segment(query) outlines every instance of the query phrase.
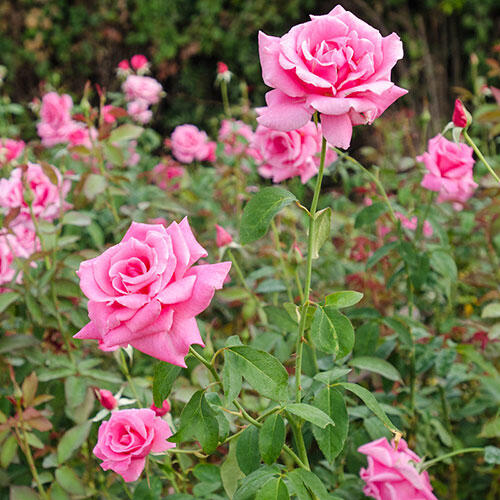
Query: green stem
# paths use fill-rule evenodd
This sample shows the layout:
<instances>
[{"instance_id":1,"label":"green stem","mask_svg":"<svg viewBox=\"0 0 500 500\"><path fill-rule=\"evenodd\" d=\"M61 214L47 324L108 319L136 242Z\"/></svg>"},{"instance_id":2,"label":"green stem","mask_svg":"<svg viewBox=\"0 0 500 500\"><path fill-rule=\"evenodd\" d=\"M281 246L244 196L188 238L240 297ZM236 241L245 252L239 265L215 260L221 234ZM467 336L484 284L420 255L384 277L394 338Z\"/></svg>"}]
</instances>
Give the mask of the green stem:
<instances>
[{"instance_id":1,"label":"green stem","mask_svg":"<svg viewBox=\"0 0 500 500\"><path fill-rule=\"evenodd\" d=\"M289 301L293 303L294 301L289 279L282 253L282 250L280 244L279 233L275 223L274 218L271 222L271 225L274 237L276 249L278 254L279 260L287 290L288 297Z\"/></svg>"},{"instance_id":2,"label":"green stem","mask_svg":"<svg viewBox=\"0 0 500 500\"><path fill-rule=\"evenodd\" d=\"M479 149L474 142L465 129L463 131L463 135L466 140L473 149L476 154L478 157L484 164L495 179L496 181L500 183L500 179L497 175L493 169L489 164Z\"/></svg>"},{"instance_id":3,"label":"green stem","mask_svg":"<svg viewBox=\"0 0 500 500\"><path fill-rule=\"evenodd\" d=\"M419 463L417 466L418 472L422 472L426 470L433 465L448 458L461 454L467 453L471 453L484 452L484 448L480 447L472 447L453 451L438 457L429 461Z\"/></svg>"},{"instance_id":4,"label":"green stem","mask_svg":"<svg viewBox=\"0 0 500 500\"><path fill-rule=\"evenodd\" d=\"M343 158L352 163L362 170L375 184L383 197L385 202L388 207L391 218L396 225L397 219L387 194L382 184L377 176L376 176L355 159L337 148L334 148L337 153Z\"/></svg>"},{"instance_id":5,"label":"green stem","mask_svg":"<svg viewBox=\"0 0 500 500\"><path fill-rule=\"evenodd\" d=\"M230 248L227 249L227 254L228 254L231 260L236 271L238 277L246 291L252 296L255 296L254 292L251 290L247 283L240 267L235 257Z\"/></svg>"},{"instance_id":6,"label":"green stem","mask_svg":"<svg viewBox=\"0 0 500 500\"><path fill-rule=\"evenodd\" d=\"M122 349L120 349L120 354L121 364L122 370L125 375L128 382L131 390L136 400L139 407L142 407L141 401L138 394L135 384L130 374L127 363L124 353Z\"/></svg>"},{"instance_id":7,"label":"green stem","mask_svg":"<svg viewBox=\"0 0 500 500\"><path fill-rule=\"evenodd\" d=\"M306 267L306 277L304 289L304 296L301 307L301 315L297 340L296 350L295 371L295 379L296 399L297 403L301 401L301 383L302 357L303 347L307 308L309 301L312 272L312 253L314 230L315 216L320 194L325 162L327 142L323 136L322 142L320 162L318 174L309 216L308 245Z\"/></svg>"},{"instance_id":8,"label":"green stem","mask_svg":"<svg viewBox=\"0 0 500 500\"><path fill-rule=\"evenodd\" d=\"M226 116L231 117L231 111L229 103L228 92L227 83L225 80L221 80L221 92L223 104L224 112Z\"/></svg>"},{"instance_id":9,"label":"green stem","mask_svg":"<svg viewBox=\"0 0 500 500\"><path fill-rule=\"evenodd\" d=\"M70 341L67 336L66 330L64 327L59 309L59 305L53 282L52 281L51 286L52 297L56 314L56 318L62 338L63 338L69 357L73 367L76 367L76 363L72 351Z\"/></svg>"},{"instance_id":10,"label":"green stem","mask_svg":"<svg viewBox=\"0 0 500 500\"><path fill-rule=\"evenodd\" d=\"M310 468L306 449L300 425L296 422L294 418L289 412L285 411L285 414L290 424L291 429L297 446L299 456L301 460L306 465L308 470L310 470Z\"/></svg>"}]
</instances>

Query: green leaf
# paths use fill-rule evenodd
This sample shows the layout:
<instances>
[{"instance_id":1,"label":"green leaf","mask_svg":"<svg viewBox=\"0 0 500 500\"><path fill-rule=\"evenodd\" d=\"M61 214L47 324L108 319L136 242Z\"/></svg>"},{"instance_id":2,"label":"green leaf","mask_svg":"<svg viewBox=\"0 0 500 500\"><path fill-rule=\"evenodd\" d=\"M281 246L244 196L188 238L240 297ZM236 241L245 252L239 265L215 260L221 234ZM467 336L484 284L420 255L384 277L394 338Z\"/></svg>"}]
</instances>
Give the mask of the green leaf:
<instances>
[{"instance_id":1,"label":"green leaf","mask_svg":"<svg viewBox=\"0 0 500 500\"><path fill-rule=\"evenodd\" d=\"M153 395L154 403L157 407L161 408L164 401L170 394L173 384L181 371L181 367L164 362L160 362L155 365L153 381Z\"/></svg>"},{"instance_id":2,"label":"green leaf","mask_svg":"<svg viewBox=\"0 0 500 500\"><path fill-rule=\"evenodd\" d=\"M57 455L58 463L61 464L68 460L76 450L80 448L83 443L87 438L91 427L92 422L88 421L74 427L67 431L60 440L57 447ZM64 488L63 484L60 485Z\"/></svg>"},{"instance_id":3,"label":"green leaf","mask_svg":"<svg viewBox=\"0 0 500 500\"><path fill-rule=\"evenodd\" d=\"M133 500L156 500L162 498L162 483L159 477L153 476L149 478L141 480L135 489L133 495Z\"/></svg>"},{"instance_id":4,"label":"green leaf","mask_svg":"<svg viewBox=\"0 0 500 500\"><path fill-rule=\"evenodd\" d=\"M168 440L176 443L187 441L191 438L198 440L206 453L211 453L217 448L219 435L219 425L214 411L206 400L203 389L195 392L183 410L180 419L180 427L176 434Z\"/></svg>"},{"instance_id":5,"label":"green leaf","mask_svg":"<svg viewBox=\"0 0 500 500\"><path fill-rule=\"evenodd\" d=\"M97 174L90 174L86 179L83 186L83 192L88 200L92 200L105 191L108 184L106 178L101 175Z\"/></svg>"},{"instance_id":6,"label":"green leaf","mask_svg":"<svg viewBox=\"0 0 500 500\"><path fill-rule=\"evenodd\" d=\"M457 267L455 262L451 255L443 250L436 250L431 253L430 259L430 264L433 269L443 276L450 279L452 282L456 281L458 276Z\"/></svg>"},{"instance_id":7,"label":"green leaf","mask_svg":"<svg viewBox=\"0 0 500 500\"><path fill-rule=\"evenodd\" d=\"M296 332L298 327L298 323L291 317L287 310L281 307L271 306L265 306L264 309L269 323L279 328L280 330L288 332Z\"/></svg>"},{"instance_id":8,"label":"green leaf","mask_svg":"<svg viewBox=\"0 0 500 500\"><path fill-rule=\"evenodd\" d=\"M108 140L110 143L130 140L137 139L141 135L144 130L142 127L136 125L130 124L125 124L118 127L112 131L110 135Z\"/></svg>"},{"instance_id":9,"label":"green leaf","mask_svg":"<svg viewBox=\"0 0 500 500\"><path fill-rule=\"evenodd\" d=\"M244 474L247 475L258 469L260 465L259 444L259 429L251 425L249 425L238 438L236 449L236 455L239 467Z\"/></svg>"},{"instance_id":10,"label":"green leaf","mask_svg":"<svg viewBox=\"0 0 500 500\"><path fill-rule=\"evenodd\" d=\"M311 337L314 344L319 350L329 354L335 354L339 359L345 356L351 351L354 346L354 330L348 318L343 315L333 306L318 306L315 312L311 328Z\"/></svg>"},{"instance_id":11,"label":"green leaf","mask_svg":"<svg viewBox=\"0 0 500 500\"><path fill-rule=\"evenodd\" d=\"M329 416L335 422L335 426L329 426L323 429L313 425L312 429L313 434L323 454L330 464L332 463L342 450L348 433L349 420L343 395L337 389L327 386L317 393L312 404Z\"/></svg>"},{"instance_id":12,"label":"green leaf","mask_svg":"<svg viewBox=\"0 0 500 500\"><path fill-rule=\"evenodd\" d=\"M62 221L63 224L78 226L88 226L92 222L92 218L88 215L80 211L69 211L64 214Z\"/></svg>"},{"instance_id":13,"label":"green leaf","mask_svg":"<svg viewBox=\"0 0 500 500\"><path fill-rule=\"evenodd\" d=\"M230 350L226 350L224 353L224 367L222 370L222 383L224 390L224 395L226 399L226 403L230 403L237 398L241 390L242 380L241 373L238 366L238 360Z\"/></svg>"},{"instance_id":14,"label":"green leaf","mask_svg":"<svg viewBox=\"0 0 500 500\"><path fill-rule=\"evenodd\" d=\"M500 448L493 446L486 446L484 449L484 458L487 463L492 464L500 464Z\"/></svg>"},{"instance_id":15,"label":"green leaf","mask_svg":"<svg viewBox=\"0 0 500 500\"><path fill-rule=\"evenodd\" d=\"M286 485L280 477L272 477L260 488L254 500L287 500L291 497L289 497L288 489Z\"/></svg>"},{"instance_id":16,"label":"green leaf","mask_svg":"<svg viewBox=\"0 0 500 500\"><path fill-rule=\"evenodd\" d=\"M338 309L352 306L356 304L363 298L363 294L359 292L355 291L338 291L340 292L335 292L325 297L325 304L328 306L332 306Z\"/></svg>"},{"instance_id":17,"label":"green leaf","mask_svg":"<svg viewBox=\"0 0 500 500\"><path fill-rule=\"evenodd\" d=\"M328 207L316 213L314 217L313 231L312 244L312 258L315 259L319 258L319 251L324 243L326 242L330 235L331 225L331 220L332 212L330 207Z\"/></svg>"},{"instance_id":18,"label":"green leaf","mask_svg":"<svg viewBox=\"0 0 500 500\"><path fill-rule=\"evenodd\" d=\"M390 380L402 382L401 376L396 368L388 362L382 359L377 357L363 356L359 356L354 358L349 361L349 365L361 370L365 370L377 373Z\"/></svg>"},{"instance_id":19,"label":"green leaf","mask_svg":"<svg viewBox=\"0 0 500 500\"><path fill-rule=\"evenodd\" d=\"M14 458L18 446L16 438L14 434L12 434L2 443L0 453L0 464L2 468L6 469L10 464Z\"/></svg>"},{"instance_id":20,"label":"green leaf","mask_svg":"<svg viewBox=\"0 0 500 500\"><path fill-rule=\"evenodd\" d=\"M264 351L258 350L248 346L234 346L227 349L235 355L235 361L242 375L249 384L263 396L276 401L285 401L288 397L288 374L286 370L280 362L276 358Z\"/></svg>"},{"instance_id":21,"label":"green leaf","mask_svg":"<svg viewBox=\"0 0 500 500\"><path fill-rule=\"evenodd\" d=\"M330 425L335 426L334 421L324 412L320 409L314 406L308 404L302 403L293 403L286 405L286 410L291 413L321 428L325 428Z\"/></svg>"},{"instance_id":22,"label":"green leaf","mask_svg":"<svg viewBox=\"0 0 500 500\"><path fill-rule=\"evenodd\" d=\"M44 322L44 317L41 309L39 304L35 298L29 293L25 293L25 300L27 308L34 322L41 326Z\"/></svg>"},{"instance_id":23,"label":"green leaf","mask_svg":"<svg viewBox=\"0 0 500 500\"><path fill-rule=\"evenodd\" d=\"M356 215L354 227L359 228L365 225L372 224L383 214L387 212L388 209L384 202L376 202L371 205L365 207Z\"/></svg>"},{"instance_id":24,"label":"green leaf","mask_svg":"<svg viewBox=\"0 0 500 500\"><path fill-rule=\"evenodd\" d=\"M264 465L244 478L240 486L234 495L233 500L251 500L263 485L273 477L279 474L280 470L277 466L272 466Z\"/></svg>"},{"instance_id":25,"label":"green leaf","mask_svg":"<svg viewBox=\"0 0 500 500\"><path fill-rule=\"evenodd\" d=\"M6 309L20 297L19 293L15 292L5 292L0 294L0 313L1 313Z\"/></svg>"},{"instance_id":26,"label":"green leaf","mask_svg":"<svg viewBox=\"0 0 500 500\"><path fill-rule=\"evenodd\" d=\"M224 489L229 498L233 498L238 486L238 482L244 475L238 465L236 454L236 444L235 440L231 440L229 446L229 451L224 461L221 466L220 471L221 478Z\"/></svg>"},{"instance_id":27,"label":"green leaf","mask_svg":"<svg viewBox=\"0 0 500 500\"><path fill-rule=\"evenodd\" d=\"M74 470L67 466L64 466L56 470L55 475L57 481L62 488L69 493L76 495L82 496L86 495L86 491L84 486L80 479Z\"/></svg>"},{"instance_id":28,"label":"green leaf","mask_svg":"<svg viewBox=\"0 0 500 500\"><path fill-rule=\"evenodd\" d=\"M304 487L317 497L318 500L331 500L326 489L321 480L313 473L304 469L295 469L287 474L297 494L297 486L300 492L304 490L300 486ZM300 500L304 498L298 495Z\"/></svg>"},{"instance_id":29,"label":"green leaf","mask_svg":"<svg viewBox=\"0 0 500 500\"><path fill-rule=\"evenodd\" d=\"M0 354L7 353L16 350L35 346L39 344L39 340L30 335L15 334L7 337L0 338Z\"/></svg>"},{"instance_id":30,"label":"green leaf","mask_svg":"<svg viewBox=\"0 0 500 500\"><path fill-rule=\"evenodd\" d=\"M121 148L117 147L105 141L104 146L104 152L105 156L113 165L118 166L123 166L125 161L123 153Z\"/></svg>"},{"instance_id":31,"label":"green leaf","mask_svg":"<svg viewBox=\"0 0 500 500\"><path fill-rule=\"evenodd\" d=\"M369 391L361 386L353 383L343 382L339 382L338 384L353 393L361 399L364 403L381 421L391 432L396 433L400 432L387 416L383 410L373 394Z\"/></svg>"},{"instance_id":32,"label":"green leaf","mask_svg":"<svg viewBox=\"0 0 500 500\"><path fill-rule=\"evenodd\" d=\"M277 460L285 443L286 431L285 425L282 417L278 414L271 414L264 422L259 433L259 448L262 459L266 464L271 465Z\"/></svg>"},{"instance_id":33,"label":"green leaf","mask_svg":"<svg viewBox=\"0 0 500 500\"><path fill-rule=\"evenodd\" d=\"M325 384L331 384L335 381L343 377L353 370L349 368L336 367L332 369L325 372L321 372L314 376L314 379L319 381Z\"/></svg>"},{"instance_id":34,"label":"green leaf","mask_svg":"<svg viewBox=\"0 0 500 500\"><path fill-rule=\"evenodd\" d=\"M9 500L39 500L39 495L32 489L26 486L10 486L10 493Z\"/></svg>"},{"instance_id":35,"label":"green leaf","mask_svg":"<svg viewBox=\"0 0 500 500\"><path fill-rule=\"evenodd\" d=\"M494 302L486 305L483 309L481 315L482 318L499 318L500 316L500 303L498 302Z\"/></svg>"},{"instance_id":36,"label":"green leaf","mask_svg":"<svg viewBox=\"0 0 500 500\"><path fill-rule=\"evenodd\" d=\"M71 376L65 379L65 391L66 401L69 407L74 408L80 405L84 401L86 393L87 387L87 381L81 377Z\"/></svg>"},{"instance_id":37,"label":"green leaf","mask_svg":"<svg viewBox=\"0 0 500 500\"><path fill-rule=\"evenodd\" d=\"M478 437L489 438L496 438L500 437L500 417L496 417L484 423L481 431Z\"/></svg>"},{"instance_id":38,"label":"green leaf","mask_svg":"<svg viewBox=\"0 0 500 500\"><path fill-rule=\"evenodd\" d=\"M262 189L252 197L245 207L243 213L240 230L240 241L243 245L254 242L264 236L267 232L270 224L275 215L285 207L295 201L296 197L291 193L283 188L274 186Z\"/></svg>"},{"instance_id":39,"label":"green leaf","mask_svg":"<svg viewBox=\"0 0 500 500\"><path fill-rule=\"evenodd\" d=\"M370 269L372 267L383 258L389 254L392 250L399 246L399 241L392 241L381 247L376 250L368 259L366 263L366 269Z\"/></svg>"}]
</instances>

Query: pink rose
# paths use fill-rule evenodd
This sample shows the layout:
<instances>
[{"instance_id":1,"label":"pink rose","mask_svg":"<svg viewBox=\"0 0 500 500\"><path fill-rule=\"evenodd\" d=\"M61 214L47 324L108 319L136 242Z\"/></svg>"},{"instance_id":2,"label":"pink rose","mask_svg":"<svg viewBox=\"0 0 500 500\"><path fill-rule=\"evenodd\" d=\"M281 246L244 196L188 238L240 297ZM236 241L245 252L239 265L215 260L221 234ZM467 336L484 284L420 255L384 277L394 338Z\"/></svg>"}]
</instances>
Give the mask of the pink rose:
<instances>
[{"instance_id":1,"label":"pink rose","mask_svg":"<svg viewBox=\"0 0 500 500\"><path fill-rule=\"evenodd\" d=\"M155 104L159 102L163 90L161 84L153 78L149 77L132 74L127 77L122 87L128 101L134 101L140 99L144 101L149 105Z\"/></svg>"},{"instance_id":2,"label":"pink rose","mask_svg":"<svg viewBox=\"0 0 500 500\"><path fill-rule=\"evenodd\" d=\"M93 452L102 461L101 466L103 470L112 470L123 477L124 481L129 482L137 480L145 467L146 457L151 453L162 453L176 445L167 441L172 434L168 424L163 419L156 417L154 412L150 409L131 409L114 411L108 421L102 422L98 432L98 440Z\"/></svg>"},{"instance_id":3,"label":"pink rose","mask_svg":"<svg viewBox=\"0 0 500 500\"><path fill-rule=\"evenodd\" d=\"M148 60L147 59L144 55L138 54L131 57L131 65L133 69L137 71L138 70L142 69L147 68L148 64Z\"/></svg>"},{"instance_id":4,"label":"pink rose","mask_svg":"<svg viewBox=\"0 0 500 500\"><path fill-rule=\"evenodd\" d=\"M433 493L427 472L419 473L411 461L420 462L420 457L410 450L405 440L401 439L396 449L393 441L391 446L385 437L384 437L359 447L358 451L368 456L368 467L360 469L360 477L366 484L363 490L364 494L379 500L437 500Z\"/></svg>"},{"instance_id":5,"label":"pink rose","mask_svg":"<svg viewBox=\"0 0 500 500\"><path fill-rule=\"evenodd\" d=\"M21 208L21 214L29 216L30 212L29 207L26 201L27 196L32 196L32 211L35 216L48 220L52 220L59 217L62 203L62 209L65 210L71 206L63 200L70 190L71 184L69 180L63 180L59 171L54 167L52 167L54 174L58 181L57 185L53 184L40 165L32 163L28 163L24 173L22 168L17 168L13 170L9 179L0 179L0 206L10 208ZM23 185L23 180L25 185L29 186L30 192L25 192Z\"/></svg>"},{"instance_id":6,"label":"pink rose","mask_svg":"<svg viewBox=\"0 0 500 500\"><path fill-rule=\"evenodd\" d=\"M428 141L428 151L416 159L423 162L427 170L421 183L422 187L440 193L437 199L438 203L450 201L456 210L461 210L464 204L472 195L477 186L473 179L473 167L475 162L473 158L473 149L465 144L449 141L439 134Z\"/></svg>"},{"instance_id":7,"label":"pink rose","mask_svg":"<svg viewBox=\"0 0 500 500\"><path fill-rule=\"evenodd\" d=\"M15 269L12 265L14 261L15 257L12 251L11 246L3 235L0 239L0 285L8 283L13 279L16 273ZM16 282L21 284L22 278L22 273L18 273ZM7 291L7 290L0 287L0 293Z\"/></svg>"},{"instance_id":8,"label":"pink rose","mask_svg":"<svg viewBox=\"0 0 500 500\"><path fill-rule=\"evenodd\" d=\"M171 136L171 142L172 152L176 159L184 163L190 163L195 160L200 161L215 161L215 150L216 146L215 142L209 141L207 135L204 131L200 131L196 126L189 124L185 124L176 127Z\"/></svg>"},{"instance_id":9,"label":"pink rose","mask_svg":"<svg viewBox=\"0 0 500 500\"><path fill-rule=\"evenodd\" d=\"M169 188L174 189L178 189L180 183L171 183L172 179L181 178L184 174L184 168L172 159L172 158L168 158L165 162L162 162L156 165L153 169L153 180L161 189L165 189Z\"/></svg>"},{"instance_id":10,"label":"pink rose","mask_svg":"<svg viewBox=\"0 0 500 500\"><path fill-rule=\"evenodd\" d=\"M0 235L5 236L16 256L24 258L29 258L32 254L41 250L41 245L39 240L37 237L33 222L28 214L24 213L19 215L10 225L10 234L6 230L1 232Z\"/></svg>"},{"instance_id":11,"label":"pink rose","mask_svg":"<svg viewBox=\"0 0 500 500\"><path fill-rule=\"evenodd\" d=\"M458 99L456 99L452 119L453 124L457 127L464 128L468 126L468 120L466 112L462 102Z\"/></svg>"},{"instance_id":12,"label":"pink rose","mask_svg":"<svg viewBox=\"0 0 500 500\"><path fill-rule=\"evenodd\" d=\"M193 266L193 264L207 253L196 240L185 217L178 225L175 221L167 228L159 224L145 224L133 222L122 241L95 258L82 262L77 273L83 293L89 298L88 307L90 322L74 337L80 339L97 339L102 350L112 350L130 345L143 352L163 361L185 367L184 359L191 344L203 344L195 317L208 307L216 289L220 289L231 266L230 262Z\"/></svg>"},{"instance_id":13,"label":"pink rose","mask_svg":"<svg viewBox=\"0 0 500 500\"><path fill-rule=\"evenodd\" d=\"M130 70L130 66L129 61L125 59L125 60L120 61L118 64L118 68L123 71L127 71Z\"/></svg>"},{"instance_id":14,"label":"pink rose","mask_svg":"<svg viewBox=\"0 0 500 500\"><path fill-rule=\"evenodd\" d=\"M104 122L109 124L112 123L116 122L116 117L113 113L117 110L119 110L122 108L118 108L112 105L104 105L101 110L102 118Z\"/></svg>"},{"instance_id":15,"label":"pink rose","mask_svg":"<svg viewBox=\"0 0 500 500\"><path fill-rule=\"evenodd\" d=\"M251 127L243 122L238 120L228 120L226 119L222 121L218 136L218 140L224 144L224 153L228 156L237 156L245 153L254 156L255 154L249 146L253 139L254 133Z\"/></svg>"},{"instance_id":16,"label":"pink rose","mask_svg":"<svg viewBox=\"0 0 500 500\"><path fill-rule=\"evenodd\" d=\"M156 416L158 417L162 417L167 414L170 410L171 408L169 403L167 399L165 399L162 404L161 408L156 407L153 403L150 407L150 409L154 411Z\"/></svg>"},{"instance_id":17,"label":"pink rose","mask_svg":"<svg viewBox=\"0 0 500 500\"><path fill-rule=\"evenodd\" d=\"M5 139L0 139L0 166L4 164L15 160L21 156L24 150L25 146L24 141L19 141L7 138Z\"/></svg>"},{"instance_id":18,"label":"pink rose","mask_svg":"<svg viewBox=\"0 0 500 500\"><path fill-rule=\"evenodd\" d=\"M101 389L97 391L97 396L100 402L103 407L109 410L113 410L117 408L118 404L115 398L111 392L111 391L105 389Z\"/></svg>"},{"instance_id":19,"label":"pink rose","mask_svg":"<svg viewBox=\"0 0 500 500\"><path fill-rule=\"evenodd\" d=\"M233 240L230 234L222 227L216 224L215 226L216 230L216 243L217 247L221 248L221 247L229 245Z\"/></svg>"},{"instance_id":20,"label":"pink rose","mask_svg":"<svg viewBox=\"0 0 500 500\"><path fill-rule=\"evenodd\" d=\"M392 103L407 92L390 81L391 71L397 61L403 57L402 43L395 33L383 38L378 31L338 5L328 15L312 16L310 21L296 26L281 38L259 33L259 52L264 82L275 89L266 94L267 106L257 121L267 127L285 131L299 129L307 123L315 111L320 112L324 135L331 145L347 149L350 144L353 126L373 122Z\"/></svg>"},{"instance_id":21,"label":"pink rose","mask_svg":"<svg viewBox=\"0 0 500 500\"><path fill-rule=\"evenodd\" d=\"M149 104L146 100L138 98L129 102L127 105L127 111L130 116L138 123L145 124L151 121L153 115L151 110L149 108Z\"/></svg>"},{"instance_id":22,"label":"pink rose","mask_svg":"<svg viewBox=\"0 0 500 500\"><path fill-rule=\"evenodd\" d=\"M260 155L262 164L258 168L259 174L266 178L271 178L276 183L295 176L300 176L302 184L306 182L317 173L320 159L319 155L321 148L321 128L317 128L314 123L309 122L299 129L286 132L276 130L259 125L251 145ZM329 149L326 161L327 165L336 159L336 154Z\"/></svg>"},{"instance_id":23,"label":"pink rose","mask_svg":"<svg viewBox=\"0 0 500 500\"><path fill-rule=\"evenodd\" d=\"M46 147L50 147L60 143L68 142L68 136L80 125L72 120L71 115L73 104L71 97L66 94L60 96L55 92L50 92L43 96L40 114L41 120L37 127L38 134L42 140L42 144Z\"/></svg>"},{"instance_id":24,"label":"pink rose","mask_svg":"<svg viewBox=\"0 0 500 500\"><path fill-rule=\"evenodd\" d=\"M414 216L409 219L401 213L396 211L395 214L396 218L401 221L401 225L405 228L414 231L417 229L418 224L418 220L416 216ZM429 221L425 220L422 228L422 232L424 236L429 237L433 235L433 229Z\"/></svg>"}]
</instances>

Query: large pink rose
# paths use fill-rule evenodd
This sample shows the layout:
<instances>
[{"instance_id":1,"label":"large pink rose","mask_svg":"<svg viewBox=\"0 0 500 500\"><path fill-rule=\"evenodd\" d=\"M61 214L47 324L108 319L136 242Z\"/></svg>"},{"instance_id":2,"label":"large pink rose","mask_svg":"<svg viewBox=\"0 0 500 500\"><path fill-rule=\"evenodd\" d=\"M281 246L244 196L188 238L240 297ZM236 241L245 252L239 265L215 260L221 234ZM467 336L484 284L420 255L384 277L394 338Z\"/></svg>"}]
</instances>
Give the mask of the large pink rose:
<instances>
[{"instance_id":1,"label":"large pink rose","mask_svg":"<svg viewBox=\"0 0 500 500\"><path fill-rule=\"evenodd\" d=\"M161 360L180 366L186 366L184 360L191 344L203 345L195 317L208 307L216 289L221 288L231 266L230 262L192 266L195 262L208 254L196 240L185 217L178 225L175 221L167 228L160 224L133 223L120 243L110 248L98 257L82 262L77 273L83 293L89 298L88 307L90 323L74 336L80 339L98 339L101 350L112 350L130 345L143 352Z\"/></svg>"},{"instance_id":2,"label":"large pink rose","mask_svg":"<svg viewBox=\"0 0 500 500\"><path fill-rule=\"evenodd\" d=\"M461 210L464 204L473 194L478 185L473 181L473 167L475 162L473 158L473 149L465 144L450 141L439 134L433 138L429 140L427 152L416 158L425 164L427 171L421 183L424 188L438 192L437 203L451 201L456 210Z\"/></svg>"},{"instance_id":3,"label":"large pink rose","mask_svg":"<svg viewBox=\"0 0 500 500\"><path fill-rule=\"evenodd\" d=\"M127 78L122 85L122 88L128 101L134 101L140 99L146 102L150 105L155 104L159 102L163 91L161 84L153 78L150 77L131 74Z\"/></svg>"},{"instance_id":4,"label":"large pink rose","mask_svg":"<svg viewBox=\"0 0 500 500\"><path fill-rule=\"evenodd\" d=\"M366 484L363 490L364 494L379 500L437 500L433 493L427 472L419 473L411 461L420 462L420 457L410 450L405 440L401 439L396 450L394 443L390 444L384 437L357 448L359 452L367 455L368 467L360 469L360 475Z\"/></svg>"},{"instance_id":5,"label":"large pink rose","mask_svg":"<svg viewBox=\"0 0 500 500\"><path fill-rule=\"evenodd\" d=\"M323 132L331 145L347 149L350 144L353 126L373 122L391 103L408 92L391 82L391 70L403 54L402 43L395 33L383 38L379 32L340 6L336 6L328 15L311 16L311 21L295 26L281 38L259 33L259 52L264 82L275 89L266 94L267 107L258 119L259 123L268 127L286 131L297 129L305 125L315 111L320 113Z\"/></svg>"},{"instance_id":6,"label":"large pink rose","mask_svg":"<svg viewBox=\"0 0 500 500\"><path fill-rule=\"evenodd\" d=\"M38 134L42 140L42 144L46 147L50 147L60 143L67 142L70 134L80 127L78 123L72 120L71 113L73 102L70 96L66 94L60 96L55 92L50 92L43 96L40 114L41 120L37 127Z\"/></svg>"},{"instance_id":7,"label":"large pink rose","mask_svg":"<svg viewBox=\"0 0 500 500\"><path fill-rule=\"evenodd\" d=\"M97 458L103 460L101 467L105 470L112 470L123 477L126 482L137 481L145 466L146 458L150 453L162 453L176 445L167 441L172 434L167 422L156 416L154 411L150 409L130 409L113 411L109 420L101 423L98 433L98 440L93 452Z\"/></svg>"},{"instance_id":8,"label":"large pink rose","mask_svg":"<svg viewBox=\"0 0 500 500\"><path fill-rule=\"evenodd\" d=\"M24 140L18 141L13 139L5 138L0 140L0 167L4 164L12 161L17 159L23 153L25 146Z\"/></svg>"},{"instance_id":9,"label":"large pink rose","mask_svg":"<svg viewBox=\"0 0 500 500\"><path fill-rule=\"evenodd\" d=\"M264 178L271 178L276 183L295 176L300 176L302 183L306 182L317 173L320 160L319 154L321 149L322 136L320 127L316 127L314 123L309 122L298 130L285 132L272 129L259 125L255 133L251 146L259 153L262 163L257 170ZM337 155L329 149L325 160L327 165L336 159Z\"/></svg>"},{"instance_id":10,"label":"large pink rose","mask_svg":"<svg viewBox=\"0 0 500 500\"><path fill-rule=\"evenodd\" d=\"M23 168L17 168L13 170L9 179L0 179L0 206L8 208L21 208L21 215L29 216L30 212L28 204L26 200L28 196L32 196L32 211L35 216L48 220L52 220L59 217L62 203L62 210L65 210L71 206L63 200L70 190L71 184L69 180L63 180L61 174L55 167L51 167L55 176L58 181L57 185L53 184L40 165L29 162L23 175ZM25 185L29 186L31 192L25 192L23 185L23 180Z\"/></svg>"},{"instance_id":11,"label":"large pink rose","mask_svg":"<svg viewBox=\"0 0 500 500\"><path fill-rule=\"evenodd\" d=\"M216 145L214 141L209 141L206 132L199 130L196 126L189 124L185 124L176 127L171 136L171 142L172 152L176 159L184 163L190 163L195 160L200 161L215 161L215 151Z\"/></svg>"}]
</instances>

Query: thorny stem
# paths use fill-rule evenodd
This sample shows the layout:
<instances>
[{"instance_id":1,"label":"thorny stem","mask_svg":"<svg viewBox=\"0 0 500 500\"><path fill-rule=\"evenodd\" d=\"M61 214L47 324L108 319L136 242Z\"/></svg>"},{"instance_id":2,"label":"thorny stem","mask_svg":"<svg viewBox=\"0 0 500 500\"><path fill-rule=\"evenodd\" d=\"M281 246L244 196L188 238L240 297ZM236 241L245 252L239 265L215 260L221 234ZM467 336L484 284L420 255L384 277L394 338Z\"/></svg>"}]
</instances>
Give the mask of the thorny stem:
<instances>
[{"instance_id":1,"label":"thorny stem","mask_svg":"<svg viewBox=\"0 0 500 500\"><path fill-rule=\"evenodd\" d=\"M474 142L465 129L463 131L463 135L466 140L470 145L471 146L478 157L483 163L495 179L496 181L500 183L500 179L497 175L493 169L489 164L479 149Z\"/></svg>"}]
</instances>

